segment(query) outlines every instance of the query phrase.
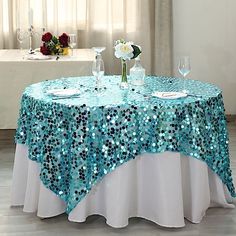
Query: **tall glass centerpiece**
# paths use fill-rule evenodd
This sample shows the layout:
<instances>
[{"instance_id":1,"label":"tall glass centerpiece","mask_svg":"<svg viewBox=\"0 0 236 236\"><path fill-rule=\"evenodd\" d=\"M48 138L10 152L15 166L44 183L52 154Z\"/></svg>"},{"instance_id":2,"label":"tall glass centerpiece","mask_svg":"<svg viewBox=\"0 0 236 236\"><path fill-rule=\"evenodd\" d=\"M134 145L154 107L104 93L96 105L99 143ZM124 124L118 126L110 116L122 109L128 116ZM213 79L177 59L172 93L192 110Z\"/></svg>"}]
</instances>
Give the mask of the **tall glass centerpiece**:
<instances>
[{"instance_id":1,"label":"tall glass centerpiece","mask_svg":"<svg viewBox=\"0 0 236 236\"><path fill-rule=\"evenodd\" d=\"M127 67L127 61L133 59L135 59L141 52L141 47L137 45L136 45L132 42L126 42L125 40L121 39L122 40L117 40L115 43L115 56L120 59L121 59L122 69L121 81L120 86L121 89L127 89L128 87Z\"/></svg>"},{"instance_id":2,"label":"tall glass centerpiece","mask_svg":"<svg viewBox=\"0 0 236 236\"><path fill-rule=\"evenodd\" d=\"M101 86L101 79L104 74L105 69L104 66L104 62L102 58L101 54L105 49L105 47L93 47L92 49L94 50L96 54L95 59L93 62L92 67L92 73L95 77L96 79L96 83L95 88L98 92L100 90Z\"/></svg>"}]
</instances>

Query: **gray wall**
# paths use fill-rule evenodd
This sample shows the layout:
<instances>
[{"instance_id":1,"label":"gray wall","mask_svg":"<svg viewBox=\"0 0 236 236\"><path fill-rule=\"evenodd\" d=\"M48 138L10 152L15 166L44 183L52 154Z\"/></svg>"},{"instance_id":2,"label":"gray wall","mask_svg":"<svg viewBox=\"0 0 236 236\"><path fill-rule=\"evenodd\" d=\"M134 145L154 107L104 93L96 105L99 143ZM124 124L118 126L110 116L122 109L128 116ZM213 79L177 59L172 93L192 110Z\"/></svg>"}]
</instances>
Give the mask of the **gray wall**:
<instances>
[{"instance_id":1,"label":"gray wall","mask_svg":"<svg viewBox=\"0 0 236 236\"><path fill-rule=\"evenodd\" d=\"M178 58L181 55L189 55L191 59L192 70L189 76L190 78L217 84L223 91L224 101L227 114L236 114L236 0L173 0L174 44L174 55L175 75L179 75L177 70Z\"/></svg>"}]
</instances>

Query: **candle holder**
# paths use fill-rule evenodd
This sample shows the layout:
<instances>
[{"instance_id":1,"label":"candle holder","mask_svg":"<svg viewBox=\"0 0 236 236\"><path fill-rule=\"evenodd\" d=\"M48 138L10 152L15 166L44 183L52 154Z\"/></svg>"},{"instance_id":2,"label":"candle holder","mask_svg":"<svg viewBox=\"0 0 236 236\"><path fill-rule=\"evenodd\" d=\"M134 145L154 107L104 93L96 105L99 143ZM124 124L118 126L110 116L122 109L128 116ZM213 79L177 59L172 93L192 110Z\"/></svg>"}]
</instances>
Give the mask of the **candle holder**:
<instances>
[{"instance_id":1,"label":"candle holder","mask_svg":"<svg viewBox=\"0 0 236 236\"><path fill-rule=\"evenodd\" d=\"M28 53L30 54L34 54L35 52L32 47L33 39L33 38L35 35L39 36L40 34L40 32L37 32L34 28L32 24L28 30L29 44L29 49ZM42 34L44 34L45 30L45 28L42 28Z\"/></svg>"}]
</instances>

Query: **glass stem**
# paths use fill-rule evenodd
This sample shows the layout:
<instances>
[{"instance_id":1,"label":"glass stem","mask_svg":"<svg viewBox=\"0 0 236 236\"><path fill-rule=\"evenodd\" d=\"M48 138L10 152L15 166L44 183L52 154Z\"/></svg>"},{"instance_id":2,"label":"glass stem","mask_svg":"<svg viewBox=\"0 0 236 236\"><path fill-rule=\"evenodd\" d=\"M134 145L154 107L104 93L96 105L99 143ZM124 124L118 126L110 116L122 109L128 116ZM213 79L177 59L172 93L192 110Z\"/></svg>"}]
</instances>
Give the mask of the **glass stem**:
<instances>
[{"instance_id":1,"label":"glass stem","mask_svg":"<svg viewBox=\"0 0 236 236\"><path fill-rule=\"evenodd\" d=\"M127 64L125 60L122 60L122 81L121 82L127 83Z\"/></svg>"},{"instance_id":2,"label":"glass stem","mask_svg":"<svg viewBox=\"0 0 236 236\"><path fill-rule=\"evenodd\" d=\"M100 78L102 78L100 76L96 76L96 85L97 91L99 91L101 87L101 82Z\"/></svg>"},{"instance_id":3,"label":"glass stem","mask_svg":"<svg viewBox=\"0 0 236 236\"><path fill-rule=\"evenodd\" d=\"M186 93L186 79L184 74L183 77L183 92Z\"/></svg>"}]
</instances>

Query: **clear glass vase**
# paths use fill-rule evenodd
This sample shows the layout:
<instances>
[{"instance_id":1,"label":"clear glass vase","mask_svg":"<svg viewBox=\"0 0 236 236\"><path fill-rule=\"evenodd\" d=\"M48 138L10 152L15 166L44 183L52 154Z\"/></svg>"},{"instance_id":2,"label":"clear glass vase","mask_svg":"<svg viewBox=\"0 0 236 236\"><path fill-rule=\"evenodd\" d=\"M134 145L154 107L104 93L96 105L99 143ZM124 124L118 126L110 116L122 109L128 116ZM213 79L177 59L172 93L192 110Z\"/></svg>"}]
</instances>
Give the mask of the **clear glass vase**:
<instances>
[{"instance_id":1,"label":"clear glass vase","mask_svg":"<svg viewBox=\"0 0 236 236\"><path fill-rule=\"evenodd\" d=\"M128 85L127 70L127 61L125 60L121 60L122 66L122 72L121 79L120 88L123 89L128 89Z\"/></svg>"},{"instance_id":2,"label":"clear glass vase","mask_svg":"<svg viewBox=\"0 0 236 236\"><path fill-rule=\"evenodd\" d=\"M130 83L133 85L140 86L144 85L145 71L146 70L142 67L139 55L136 59L135 57L135 62L134 66L130 69Z\"/></svg>"}]
</instances>

